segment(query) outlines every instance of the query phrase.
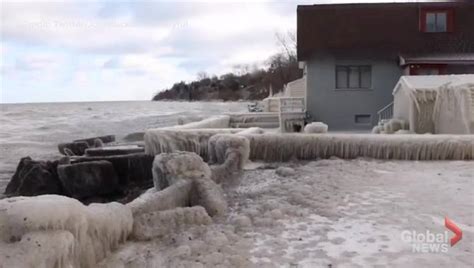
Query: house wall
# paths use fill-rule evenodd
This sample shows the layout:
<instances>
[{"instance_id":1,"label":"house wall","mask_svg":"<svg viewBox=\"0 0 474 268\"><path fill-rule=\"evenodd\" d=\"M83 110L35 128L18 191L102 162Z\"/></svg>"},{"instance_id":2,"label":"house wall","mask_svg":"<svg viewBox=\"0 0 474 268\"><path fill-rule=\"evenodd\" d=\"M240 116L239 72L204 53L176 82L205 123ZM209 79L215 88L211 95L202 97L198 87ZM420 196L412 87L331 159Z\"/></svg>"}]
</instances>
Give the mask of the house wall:
<instances>
[{"instance_id":1,"label":"house wall","mask_svg":"<svg viewBox=\"0 0 474 268\"><path fill-rule=\"evenodd\" d=\"M377 122L377 111L382 108L393 100L392 91L403 71L398 65L397 59L394 57L389 58L362 53L355 51L351 54L339 54L323 53L313 55L307 63L307 109L314 121L321 121L329 125L329 130L363 130L372 128ZM371 65L372 69L372 80L370 89L336 89L336 65ZM355 116L358 114L367 114L372 116L369 124L355 124Z\"/></svg>"}]
</instances>

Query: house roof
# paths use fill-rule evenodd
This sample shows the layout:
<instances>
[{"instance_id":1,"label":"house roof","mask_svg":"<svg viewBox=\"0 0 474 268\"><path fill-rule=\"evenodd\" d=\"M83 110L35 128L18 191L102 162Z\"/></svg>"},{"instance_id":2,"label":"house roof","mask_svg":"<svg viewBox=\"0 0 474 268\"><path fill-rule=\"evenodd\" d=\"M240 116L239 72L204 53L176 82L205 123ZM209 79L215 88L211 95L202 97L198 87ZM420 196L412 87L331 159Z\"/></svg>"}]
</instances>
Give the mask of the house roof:
<instances>
[{"instance_id":1,"label":"house roof","mask_svg":"<svg viewBox=\"0 0 474 268\"><path fill-rule=\"evenodd\" d=\"M463 75L429 75L407 76L402 76L395 87L393 93L394 94L399 90L424 90L433 91L437 90L449 82L452 85L474 84L474 74L465 74Z\"/></svg>"},{"instance_id":2,"label":"house roof","mask_svg":"<svg viewBox=\"0 0 474 268\"><path fill-rule=\"evenodd\" d=\"M474 53L474 15L474 1L468 2L390 3L340 4L306 5L297 7L297 53L299 62L308 60L314 53L328 51L349 51L355 49L372 53L380 51L384 53L390 52L395 56L399 54L440 53ZM449 8L454 10L454 31L449 33L426 33L420 32L420 10L425 8L435 8L440 9Z\"/></svg>"},{"instance_id":3,"label":"house roof","mask_svg":"<svg viewBox=\"0 0 474 268\"><path fill-rule=\"evenodd\" d=\"M474 64L474 53L451 53L447 54L442 54L420 55L400 55L400 65L402 66L410 64Z\"/></svg>"}]
</instances>

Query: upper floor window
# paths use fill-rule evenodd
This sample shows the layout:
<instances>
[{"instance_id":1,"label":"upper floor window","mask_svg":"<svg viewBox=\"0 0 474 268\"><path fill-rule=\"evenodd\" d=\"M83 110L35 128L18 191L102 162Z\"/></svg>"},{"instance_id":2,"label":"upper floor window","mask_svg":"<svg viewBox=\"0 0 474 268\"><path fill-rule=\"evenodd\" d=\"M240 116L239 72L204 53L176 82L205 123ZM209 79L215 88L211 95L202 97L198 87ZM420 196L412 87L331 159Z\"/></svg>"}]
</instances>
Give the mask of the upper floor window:
<instances>
[{"instance_id":1,"label":"upper floor window","mask_svg":"<svg viewBox=\"0 0 474 268\"><path fill-rule=\"evenodd\" d=\"M422 10L420 14L420 26L422 32L432 33L451 32L453 29L453 10Z\"/></svg>"},{"instance_id":2,"label":"upper floor window","mask_svg":"<svg viewBox=\"0 0 474 268\"><path fill-rule=\"evenodd\" d=\"M336 68L336 89L367 89L371 88L371 66L363 65L346 65L344 66L339 64Z\"/></svg>"}]
</instances>

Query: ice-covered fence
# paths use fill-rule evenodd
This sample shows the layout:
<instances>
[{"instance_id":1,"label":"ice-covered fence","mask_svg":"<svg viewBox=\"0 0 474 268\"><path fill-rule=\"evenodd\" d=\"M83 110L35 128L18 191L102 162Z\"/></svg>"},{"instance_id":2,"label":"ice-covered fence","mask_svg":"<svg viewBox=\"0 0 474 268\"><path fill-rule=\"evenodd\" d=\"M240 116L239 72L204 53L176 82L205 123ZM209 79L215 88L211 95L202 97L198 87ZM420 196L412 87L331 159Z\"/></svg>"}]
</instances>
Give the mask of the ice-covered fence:
<instances>
[{"instance_id":1,"label":"ice-covered fence","mask_svg":"<svg viewBox=\"0 0 474 268\"><path fill-rule=\"evenodd\" d=\"M261 135L246 135L250 142L250 160L277 161L287 161L293 159L298 159L307 160L321 158L327 158L334 156L346 159L351 159L359 157L367 157L379 159L424 160L474 160L474 135L382 135L360 134L265 134Z\"/></svg>"},{"instance_id":2,"label":"ice-covered fence","mask_svg":"<svg viewBox=\"0 0 474 268\"><path fill-rule=\"evenodd\" d=\"M156 155L162 153L166 153L178 151L182 151L195 152L206 160L208 159L208 142L210 137L216 134L230 134L237 133L245 129L234 128L220 129L175 129L169 128L167 129L155 129L147 130L144 137L145 141L145 153L152 155Z\"/></svg>"}]
</instances>

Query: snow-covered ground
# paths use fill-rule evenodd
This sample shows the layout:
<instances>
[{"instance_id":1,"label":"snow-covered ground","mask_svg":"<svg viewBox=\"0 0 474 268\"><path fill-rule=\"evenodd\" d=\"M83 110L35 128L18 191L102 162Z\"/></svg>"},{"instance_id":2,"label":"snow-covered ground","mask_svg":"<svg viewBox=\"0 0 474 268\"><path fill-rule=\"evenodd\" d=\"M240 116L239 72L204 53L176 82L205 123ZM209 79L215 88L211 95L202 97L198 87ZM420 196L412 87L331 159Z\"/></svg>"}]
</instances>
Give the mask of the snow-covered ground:
<instances>
[{"instance_id":1,"label":"snow-covered ground","mask_svg":"<svg viewBox=\"0 0 474 268\"><path fill-rule=\"evenodd\" d=\"M178 233L172 233L148 242L127 242L101 263L105 267L275 267L385 267L474 267L474 162L462 161L425 162L411 161L384 161L365 159L348 160L333 159L319 161L278 164L254 165L236 181L224 186L230 210L226 216L215 220L212 225L196 226ZM463 230L463 238L453 247L449 246L447 252L425 253L413 252L412 244L402 239L403 232L432 233L447 233L450 238L453 234L444 227L444 219L447 215ZM294 172L290 169L276 170L279 166L292 167Z\"/></svg>"}]
</instances>

